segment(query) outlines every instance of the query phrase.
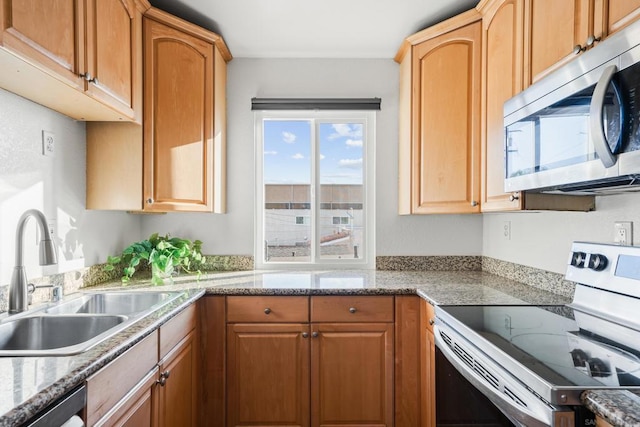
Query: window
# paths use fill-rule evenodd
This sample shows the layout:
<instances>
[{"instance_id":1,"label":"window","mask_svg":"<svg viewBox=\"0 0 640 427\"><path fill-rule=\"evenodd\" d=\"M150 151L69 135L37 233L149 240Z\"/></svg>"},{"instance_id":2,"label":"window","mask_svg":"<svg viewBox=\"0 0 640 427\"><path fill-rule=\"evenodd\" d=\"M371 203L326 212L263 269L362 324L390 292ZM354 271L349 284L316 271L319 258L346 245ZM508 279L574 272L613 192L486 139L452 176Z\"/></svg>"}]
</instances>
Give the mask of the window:
<instances>
[{"instance_id":1,"label":"window","mask_svg":"<svg viewBox=\"0 0 640 427\"><path fill-rule=\"evenodd\" d=\"M256 113L257 165L257 209L256 264L258 268L285 267L300 268L306 266L312 267L320 265L327 267L374 268L374 155L374 126L375 112L265 111Z\"/></svg>"}]
</instances>

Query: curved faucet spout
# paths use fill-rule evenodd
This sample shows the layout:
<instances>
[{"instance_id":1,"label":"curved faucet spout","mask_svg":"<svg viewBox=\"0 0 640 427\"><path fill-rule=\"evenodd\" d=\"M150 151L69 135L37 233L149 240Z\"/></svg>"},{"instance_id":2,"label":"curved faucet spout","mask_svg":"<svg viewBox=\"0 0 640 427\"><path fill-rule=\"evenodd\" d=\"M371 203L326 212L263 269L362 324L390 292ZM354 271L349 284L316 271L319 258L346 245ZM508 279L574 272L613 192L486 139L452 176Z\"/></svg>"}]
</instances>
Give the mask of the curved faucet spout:
<instances>
[{"instance_id":1,"label":"curved faucet spout","mask_svg":"<svg viewBox=\"0 0 640 427\"><path fill-rule=\"evenodd\" d=\"M57 263L57 253L55 245L47 225L47 220L44 214L40 211L36 209L30 209L23 213L19 220L16 232L15 259L15 265L9 289L9 314L13 314L25 311L28 307L27 279L25 269L23 263L23 239L24 231L27 220L31 217L36 218L42 237L39 247L39 253L40 265L51 265Z\"/></svg>"}]
</instances>

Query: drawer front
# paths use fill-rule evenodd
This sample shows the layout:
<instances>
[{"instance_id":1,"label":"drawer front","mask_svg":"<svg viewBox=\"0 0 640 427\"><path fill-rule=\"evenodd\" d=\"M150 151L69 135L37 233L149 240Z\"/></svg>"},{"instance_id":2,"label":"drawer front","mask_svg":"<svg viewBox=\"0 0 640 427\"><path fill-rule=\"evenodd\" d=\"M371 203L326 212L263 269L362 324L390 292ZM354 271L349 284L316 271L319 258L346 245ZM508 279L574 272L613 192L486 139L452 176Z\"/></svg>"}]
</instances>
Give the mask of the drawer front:
<instances>
[{"instance_id":1,"label":"drawer front","mask_svg":"<svg viewBox=\"0 0 640 427\"><path fill-rule=\"evenodd\" d=\"M155 367L158 362L158 335L155 331L89 378L86 384L87 389L86 422L87 426L92 426L106 414Z\"/></svg>"},{"instance_id":2,"label":"drawer front","mask_svg":"<svg viewBox=\"0 0 640 427\"><path fill-rule=\"evenodd\" d=\"M164 358L169 351L174 347L194 329L196 325L196 304L192 304L160 327L159 338L159 357L160 359Z\"/></svg>"},{"instance_id":3,"label":"drawer front","mask_svg":"<svg viewBox=\"0 0 640 427\"><path fill-rule=\"evenodd\" d=\"M227 298L227 321L231 323L254 323L252 322L269 323L309 322L309 298L305 296L231 296Z\"/></svg>"},{"instance_id":4,"label":"drawer front","mask_svg":"<svg viewBox=\"0 0 640 427\"><path fill-rule=\"evenodd\" d=\"M311 299L311 322L394 322L394 296L313 296Z\"/></svg>"}]
</instances>

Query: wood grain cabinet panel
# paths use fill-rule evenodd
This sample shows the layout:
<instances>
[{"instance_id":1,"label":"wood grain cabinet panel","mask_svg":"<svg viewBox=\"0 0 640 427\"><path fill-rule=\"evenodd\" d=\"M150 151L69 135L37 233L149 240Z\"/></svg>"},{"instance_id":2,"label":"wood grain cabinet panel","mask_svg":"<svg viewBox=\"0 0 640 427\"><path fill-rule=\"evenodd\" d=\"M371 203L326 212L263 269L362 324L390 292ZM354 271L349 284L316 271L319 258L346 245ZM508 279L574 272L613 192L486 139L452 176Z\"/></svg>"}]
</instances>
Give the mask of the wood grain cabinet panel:
<instances>
[{"instance_id":1,"label":"wood grain cabinet panel","mask_svg":"<svg viewBox=\"0 0 640 427\"><path fill-rule=\"evenodd\" d=\"M606 20L606 31L607 35L610 35L624 28L624 27L640 18L640 0L603 0L607 7Z\"/></svg>"},{"instance_id":2,"label":"wood grain cabinet panel","mask_svg":"<svg viewBox=\"0 0 640 427\"><path fill-rule=\"evenodd\" d=\"M253 323L257 322L266 323L289 323L291 322L300 323L309 321L309 297L303 296L230 296L226 298L227 304L227 321L233 323Z\"/></svg>"},{"instance_id":3,"label":"wood grain cabinet panel","mask_svg":"<svg viewBox=\"0 0 640 427\"><path fill-rule=\"evenodd\" d=\"M441 24L447 31L426 30L424 36L419 33L409 41L410 46L401 60L400 105L401 116L399 150L400 168L399 191L399 213L404 214L454 213L480 213L480 151L481 27L479 14L473 10Z\"/></svg>"},{"instance_id":4,"label":"wood grain cabinet panel","mask_svg":"<svg viewBox=\"0 0 640 427\"><path fill-rule=\"evenodd\" d=\"M302 427L309 426L310 379L309 368L310 341L308 324L228 324L227 329L227 427L273 425Z\"/></svg>"},{"instance_id":5,"label":"wood grain cabinet panel","mask_svg":"<svg viewBox=\"0 0 640 427\"><path fill-rule=\"evenodd\" d=\"M313 296L311 299L311 322L393 322L394 316L394 296Z\"/></svg>"},{"instance_id":6,"label":"wood grain cabinet panel","mask_svg":"<svg viewBox=\"0 0 640 427\"><path fill-rule=\"evenodd\" d=\"M339 323L312 323L311 391L311 427L317 427L361 425L390 427L394 425L393 396L394 332L392 323L343 324Z\"/></svg>"},{"instance_id":7,"label":"wood grain cabinet panel","mask_svg":"<svg viewBox=\"0 0 640 427\"><path fill-rule=\"evenodd\" d=\"M104 120L141 122L142 26L142 12L147 6L135 0L1 0L0 5L0 67L2 74L0 86L78 120Z\"/></svg>"}]
</instances>

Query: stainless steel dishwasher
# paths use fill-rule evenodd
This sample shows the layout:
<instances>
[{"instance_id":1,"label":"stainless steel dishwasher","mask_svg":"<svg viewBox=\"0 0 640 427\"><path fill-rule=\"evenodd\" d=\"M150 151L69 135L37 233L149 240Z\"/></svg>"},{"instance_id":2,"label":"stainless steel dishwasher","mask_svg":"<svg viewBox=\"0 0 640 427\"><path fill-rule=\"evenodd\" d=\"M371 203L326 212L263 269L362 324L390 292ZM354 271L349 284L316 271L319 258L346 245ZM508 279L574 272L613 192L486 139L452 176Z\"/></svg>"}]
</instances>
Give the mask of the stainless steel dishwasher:
<instances>
[{"instance_id":1,"label":"stainless steel dishwasher","mask_svg":"<svg viewBox=\"0 0 640 427\"><path fill-rule=\"evenodd\" d=\"M83 427L84 423L80 418L76 416L84 407L86 402L86 390L85 386L81 386L58 400L52 404L31 420L24 424L25 427L56 427L60 426L79 427Z\"/></svg>"}]
</instances>

